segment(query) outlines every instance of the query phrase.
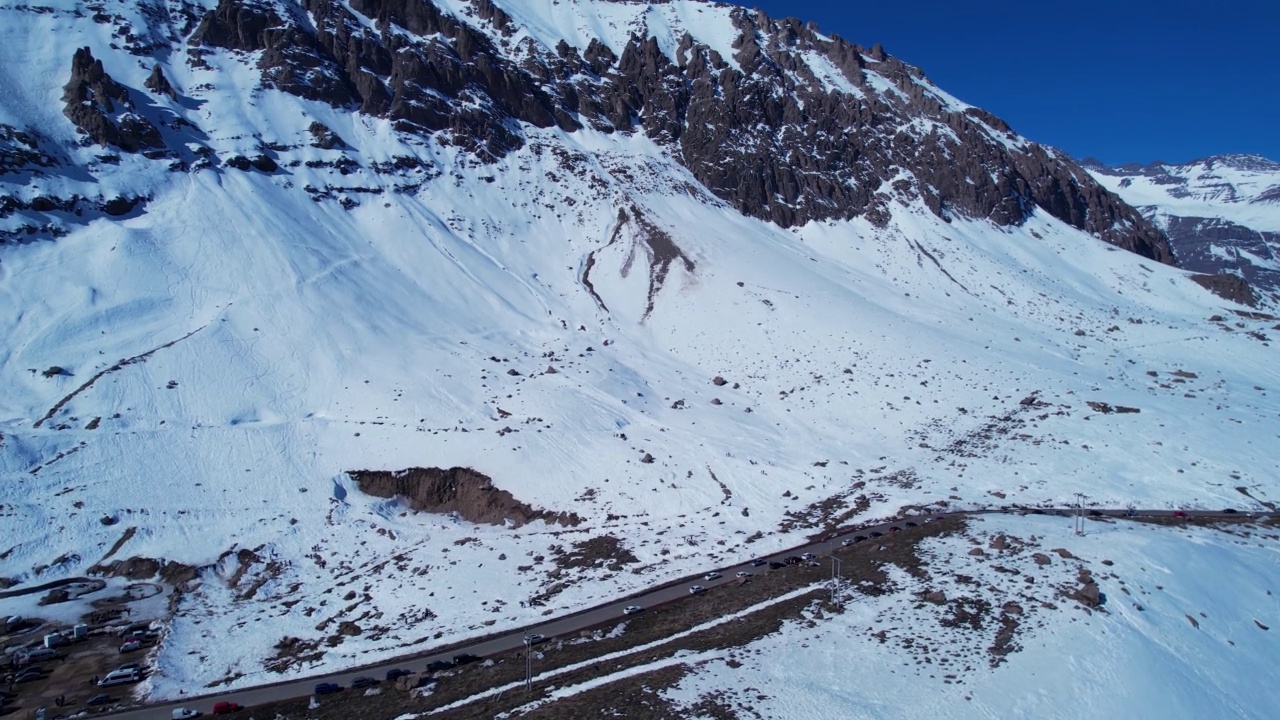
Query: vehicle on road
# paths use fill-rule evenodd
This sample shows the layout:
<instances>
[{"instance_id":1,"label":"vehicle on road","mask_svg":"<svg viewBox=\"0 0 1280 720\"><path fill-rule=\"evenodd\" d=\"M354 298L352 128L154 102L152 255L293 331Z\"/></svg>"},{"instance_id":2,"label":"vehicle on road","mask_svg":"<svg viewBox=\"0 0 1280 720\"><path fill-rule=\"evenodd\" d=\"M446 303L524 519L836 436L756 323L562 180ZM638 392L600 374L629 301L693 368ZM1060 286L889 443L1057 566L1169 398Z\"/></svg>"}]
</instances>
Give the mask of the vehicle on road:
<instances>
[{"instance_id":1,"label":"vehicle on road","mask_svg":"<svg viewBox=\"0 0 1280 720\"><path fill-rule=\"evenodd\" d=\"M322 682L314 685L314 694L318 696L337 693L343 690L342 686L332 682Z\"/></svg>"},{"instance_id":2,"label":"vehicle on road","mask_svg":"<svg viewBox=\"0 0 1280 720\"><path fill-rule=\"evenodd\" d=\"M707 581L712 581L720 578L721 574L717 572L712 571L705 574L703 578Z\"/></svg>"},{"instance_id":3,"label":"vehicle on road","mask_svg":"<svg viewBox=\"0 0 1280 720\"><path fill-rule=\"evenodd\" d=\"M1188 514L1184 511L1178 510L1173 512L1173 517L1178 518L1186 518Z\"/></svg>"},{"instance_id":4,"label":"vehicle on road","mask_svg":"<svg viewBox=\"0 0 1280 720\"><path fill-rule=\"evenodd\" d=\"M546 639L545 635L537 633L533 633L525 636L525 642L529 644L537 644L545 641Z\"/></svg>"},{"instance_id":5,"label":"vehicle on road","mask_svg":"<svg viewBox=\"0 0 1280 720\"><path fill-rule=\"evenodd\" d=\"M242 709L242 706L234 702L228 701L221 701L214 704L212 710L212 714L217 715L228 714L232 714Z\"/></svg>"},{"instance_id":6,"label":"vehicle on road","mask_svg":"<svg viewBox=\"0 0 1280 720\"><path fill-rule=\"evenodd\" d=\"M454 666L451 662L440 660L430 661L426 666L426 671L429 673L433 673L449 669Z\"/></svg>"},{"instance_id":7,"label":"vehicle on road","mask_svg":"<svg viewBox=\"0 0 1280 720\"><path fill-rule=\"evenodd\" d=\"M763 559L756 559L751 562L751 567L760 567L766 565L767 561Z\"/></svg>"},{"instance_id":8,"label":"vehicle on road","mask_svg":"<svg viewBox=\"0 0 1280 720\"><path fill-rule=\"evenodd\" d=\"M459 666L471 663L480 660L480 657L476 655L468 653L462 653L453 656L453 663L455 666Z\"/></svg>"},{"instance_id":9,"label":"vehicle on road","mask_svg":"<svg viewBox=\"0 0 1280 720\"><path fill-rule=\"evenodd\" d=\"M380 681L375 678L367 676L358 676L352 680L350 686L354 689L363 689L377 685Z\"/></svg>"},{"instance_id":10,"label":"vehicle on road","mask_svg":"<svg viewBox=\"0 0 1280 720\"><path fill-rule=\"evenodd\" d=\"M895 533L900 531L900 527L896 526L892 526L888 529L890 533Z\"/></svg>"},{"instance_id":11,"label":"vehicle on road","mask_svg":"<svg viewBox=\"0 0 1280 720\"><path fill-rule=\"evenodd\" d=\"M629 615L639 613L643 611L642 607L635 605L632 605L624 607L623 611L625 615Z\"/></svg>"},{"instance_id":12,"label":"vehicle on road","mask_svg":"<svg viewBox=\"0 0 1280 720\"><path fill-rule=\"evenodd\" d=\"M1238 511L1234 508L1225 508L1222 513L1231 514L1236 514Z\"/></svg>"},{"instance_id":13,"label":"vehicle on road","mask_svg":"<svg viewBox=\"0 0 1280 720\"><path fill-rule=\"evenodd\" d=\"M187 720L198 717L202 714L199 711L182 707L174 709L171 714L172 720Z\"/></svg>"},{"instance_id":14,"label":"vehicle on road","mask_svg":"<svg viewBox=\"0 0 1280 720\"><path fill-rule=\"evenodd\" d=\"M768 565L770 569L779 569L785 567L785 563L777 561L769 561Z\"/></svg>"},{"instance_id":15,"label":"vehicle on road","mask_svg":"<svg viewBox=\"0 0 1280 720\"><path fill-rule=\"evenodd\" d=\"M803 561L797 556L789 556L784 559L784 562L788 565L796 565L801 563Z\"/></svg>"},{"instance_id":16,"label":"vehicle on road","mask_svg":"<svg viewBox=\"0 0 1280 720\"><path fill-rule=\"evenodd\" d=\"M869 534L871 538L876 538L883 537L884 533L879 531L873 531Z\"/></svg>"},{"instance_id":17,"label":"vehicle on road","mask_svg":"<svg viewBox=\"0 0 1280 720\"><path fill-rule=\"evenodd\" d=\"M98 706L107 705L112 702L111 696L104 694L97 694L88 699L85 704L88 706Z\"/></svg>"},{"instance_id":18,"label":"vehicle on road","mask_svg":"<svg viewBox=\"0 0 1280 720\"><path fill-rule=\"evenodd\" d=\"M805 552L800 556L802 560L806 560L807 561L815 559L816 556L810 552Z\"/></svg>"},{"instance_id":19,"label":"vehicle on road","mask_svg":"<svg viewBox=\"0 0 1280 720\"><path fill-rule=\"evenodd\" d=\"M405 669L397 668L386 671L385 678L387 682L394 682L401 677L410 676L412 672Z\"/></svg>"},{"instance_id":20,"label":"vehicle on road","mask_svg":"<svg viewBox=\"0 0 1280 720\"><path fill-rule=\"evenodd\" d=\"M747 578L752 576L752 573L744 571L740 571L736 573L736 577L741 578Z\"/></svg>"},{"instance_id":21,"label":"vehicle on road","mask_svg":"<svg viewBox=\"0 0 1280 720\"><path fill-rule=\"evenodd\" d=\"M135 639L134 640L130 640L122 644L119 648L119 653L124 654L138 650L142 648L142 642Z\"/></svg>"},{"instance_id":22,"label":"vehicle on road","mask_svg":"<svg viewBox=\"0 0 1280 720\"><path fill-rule=\"evenodd\" d=\"M866 541L868 537L864 535L856 535L853 539L854 543Z\"/></svg>"},{"instance_id":23,"label":"vehicle on road","mask_svg":"<svg viewBox=\"0 0 1280 720\"><path fill-rule=\"evenodd\" d=\"M700 585L691 585L688 591L692 594L699 594L705 592L705 588Z\"/></svg>"},{"instance_id":24,"label":"vehicle on road","mask_svg":"<svg viewBox=\"0 0 1280 720\"><path fill-rule=\"evenodd\" d=\"M841 541L841 546L847 547L853 545L856 541L852 538L846 538Z\"/></svg>"},{"instance_id":25,"label":"vehicle on road","mask_svg":"<svg viewBox=\"0 0 1280 720\"><path fill-rule=\"evenodd\" d=\"M915 522L911 521L908 521L904 523L906 527L908 527L913 528L918 526L919 525Z\"/></svg>"}]
</instances>

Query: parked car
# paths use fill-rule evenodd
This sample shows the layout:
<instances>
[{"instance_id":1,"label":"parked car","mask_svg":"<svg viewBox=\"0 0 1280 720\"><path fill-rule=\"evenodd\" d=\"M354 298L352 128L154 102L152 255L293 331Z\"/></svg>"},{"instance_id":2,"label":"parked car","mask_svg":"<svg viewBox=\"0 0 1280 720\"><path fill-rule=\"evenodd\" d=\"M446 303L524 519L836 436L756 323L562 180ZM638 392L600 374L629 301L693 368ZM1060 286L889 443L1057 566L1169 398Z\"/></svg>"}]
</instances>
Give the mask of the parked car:
<instances>
[{"instance_id":1,"label":"parked car","mask_svg":"<svg viewBox=\"0 0 1280 720\"><path fill-rule=\"evenodd\" d=\"M855 543L866 541L869 537L862 535L856 535L853 539Z\"/></svg>"},{"instance_id":2,"label":"parked car","mask_svg":"<svg viewBox=\"0 0 1280 720\"><path fill-rule=\"evenodd\" d=\"M433 673L448 669L454 666L451 662L440 660L430 661L426 666L426 671L429 673Z\"/></svg>"},{"instance_id":3,"label":"parked car","mask_svg":"<svg viewBox=\"0 0 1280 720\"><path fill-rule=\"evenodd\" d=\"M720 578L721 574L717 572L712 571L705 574L703 578L707 581L712 581Z\"/></svg>"},{"instance_id":4,"label":"parked car","mask_svg":"<svg viewBox=\"0 0 1280 720\"><path fill-rule=\"evenodd\" d=\"M804 552L800 557L804 560L808 561L809 560L813 560L816 556L810 552Z\"/></svg>"},{"instance_id":5,"label":"parked car","mask_svg":"<svg viewBox=\"0 0 1280 720\"><path fill-rule=\"evenodd\" d=\"M885 534L884 533L879 531L873 531L869 533L869 534L871 538L877 538L881 537Z\"/></svg>"},{"instance_id":6,"label":"parked car","mask_svg":"<svg viewBox=\"0 0 1280 720\"><path fill-rule=\"evenodd\" d=\"M343 690L342 686L332 682L322 682L314 685L314 695L326 695L340 692Z\"/></svg>"},{"instance_id":7,"label":"parked car","mask_svg":"<svg viewBox=\"0 0 1280 720\"><path fill-rule=\"evenodd\" d=\"M524 638L527 643L532 644L537 644L545 641L546 639L545 635L537 633L533 633L528 635Z\"/></svg>"},{"instance_id":8,"label":"parked car","mask_svg":"<svg viewBox=\"0 0 1280 720\"><path fill-rule=\"evenodd\" d=\"M785 567L785 563L777 561L769 561L768 565L770 569L779 569Z\"/></svg>"},{"instance_id":9,"label":"parked car","mask_svg":"<svg viewBox=\"0 0 1280 720\"><path fill-rule=\"evenodd\" d=\"M629 615L639 613L643 611L642 607L635 605L630 605L625 607L623 611L625 615Z\"/></svg>"},{"instance_id":10,"label":"parked car","mask_svg":"<svg viewBox=\"0 0 1280 720\"><path fill-rule=\"evenodd\" d=\"M1178 518L1186 518L1188 514L1184 511L1178 510L1173 512L1173 517Z\"/></svg>"},{"instance_id":11,"label":"parked car","mask_svg":"<svg viewBox=\"0 0 1280 720\"><path fill-rule=\"evenodd\" d=\"M47 660L56 659L60 657L59 653L54 649L43 647L39 647L27 651L21 654L19 661L23 663L37 662Z\"/></svg>"},{"instance_id":12,"label":"parked car","mask_svg":"<svg viewBox=\"0 0 1280 720\"><path fill-rule=\"evenodd\" d=\"M97 683L99 687L108 687L137 682L141 680L141 676L137 669L130 669L126 670L115 670L105 676Z\"/></svg>"},{"instance_id":13,"label":"parked car","mask_svg":"<svg viewBox=\"0 0 1280 720\"><path fill-rule=\"evenodd\" d=\"M457 666L468 664L480 660L480 657L476 655L468 653L463 653L453 656L453 664Z\"/></svg>"},{"instance_id":14,"label":"parked car","mask_svg":"<svg viewBox=\"0 0 1280 720\"><path fill-rule=\"evenodd\" d=\"M45 675L43 668L37 667L29 667L19 672L14 678L15 684L20 684L40 679L42 679Z\"/></svg>"},{"instance_id":15,"label":"parked car","mask_svg":"<svg viewBox=\"0 0 1280 720\"><path fill-rule=\"evenodd\" d=\"M856 541L852 538L846 538L841 541L841 546L847 547L853 545Z\"/></svg>"},{"instance_id":16,"label":"parked car","mask_svg":"<svg viewBox=\"0 0 1280 720\"><path fill-rule=\"evenodd\" d=\"M404 669L397 668L386 671L385 678L387 682L394 682L401 677L412 675L411 671Z\"/></svg>"},{"instance_id":17,"label":"parked car","mask_svg":"<svg viewBox=\"0 0 1280 720\"><path fill-rule=\"evenodd\" d=\"M699 594L706 591L702 585L694 585L690 586L689 591L692 594Z\"/></svg>"},{"instance_id":18,"label":"parked car","mask_svg":"<svg viewBox=\"0 0 1280 720\"><path fill-rule=\"evenodd\" d=\"M751 562L751 567L760 567L766 565L767 561L763 559L756 559Z\"/></svg>"},{"instance_id":19,"label":"parked car","mask_svg":"<svg viewBox=\"0 0 1280 720\"><path fill-rule=\"evenodd\" d=\"M112 702L111 696L104 694L97 694L88 699L85 704L88 706L98 706L107 705Z\"/></svg>"},{"instance_id":20,"label":"parked car","mask_svg":"<svg viewBox=\"0 0 1280 720\"><path fill-rule=\"evenodd\" d=\"M1235 514L1239 511L1238 510L1234 508L1226 508L1222 511L1227 514Z\"/></svg>"},{"instance_id":21,"label":"parked car","mask_svg":"<svg viewBox=\"0 0 1280 720\"><path fill-rule=\"evenodd\" d=\"M352 689L364 689L379 684L379 680L375 678L367 676L358 676L352 680L350 685Z\"/></svg>"},{"instance_id":22,"label":"parked car","mask_svg":"<svg viewBox=\"0 0 1280 720\"><path fill-rule=\"evenodd\" d=\"M744 578L751 577L752 573L744 571L740 571L736 573L736 577L740 578Z\"/></svg>"},{"instance_id":23,"label":"parked car","mask_svg":"<svg viewBox=\"0 0 1280 720\"><path fill-rule=\"evenodd\" d=\"M219 701L213 705L212 714L216 715L227 714L232 714L242 709L240 705L234 702L228 701Z\"/></svg>"},{"instance_id":24,"label":"parked car","mask_svg":"<svg viewBox=\"0 0 1280 720\"><path fill-rule=\"evenodd\" d=\"M912 521L908 521L904 523L906 527L910 527L913 528L918 526L917 522ZM1036 514L1043 514L1042 511L1041 512Z\"/></svg>"},{"instance_id":25,"label":"parked car","mask_svg":"<svg viewBox=\"0 0 1280 720\"><path fill-rule=\"evenodd\" d=\"M142 646L142 642L135 639L131 639L124 643L119 648L119 653L123 654L139 650Z\"/></svg>"},{"instance_id":26,"label":"parked car","mask_svg":"<svg viewBox=\"0 0 1280 720\"><path fill-rule=\"evenodd\" d=\"M122 672L133 671L133 672L141 673L142 669L141 663L133 662L119 666L115 671Z\"/></svg>"},{"instance_id":27,"label":"parked car","mask_svg":"<svg viewBox=\"0 0 1280 720\"><path fill-rule=\"evenodd\" d=\"M198 717L202 714L199 711L182 707L174 709L171 714L172 720L187 720Z\"/></svg>"}]
</instances>

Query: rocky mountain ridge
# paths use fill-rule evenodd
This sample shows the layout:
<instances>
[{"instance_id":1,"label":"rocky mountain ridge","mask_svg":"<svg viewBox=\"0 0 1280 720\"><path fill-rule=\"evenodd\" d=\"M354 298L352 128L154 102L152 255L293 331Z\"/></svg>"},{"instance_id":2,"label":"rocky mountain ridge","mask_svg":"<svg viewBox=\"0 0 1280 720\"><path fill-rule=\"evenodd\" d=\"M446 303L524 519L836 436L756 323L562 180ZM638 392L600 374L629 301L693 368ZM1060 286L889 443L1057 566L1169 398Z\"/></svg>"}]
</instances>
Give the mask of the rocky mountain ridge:
<instances>
[{"instance_id":1,"label":"rocky mountain ridge","mask_svg":"<svg viewBox=\"0 0 1280 720\"><path fill-rule=\"evenodd\" d=\"M732 43L729 57L696 37L697 27L686 28L665 47L642 20L629 26L623 43L594 37L581 48L561 39L552 47L532 37L500 4L487 0L382 0L278 2L263 0L221 0L209 9L186 2L139 3L146 27L92 2L93 21L115 26L121 63L130 57L157 59L146 82L152 112L135 109L133 97L147 91L121 87L86 48L72 58L65 113L87 140L105 148L174 162L174 169L200 169L215 161L232 167L270 169L282 139L262 138L261 161L222 156L208 146L199 116L183 108L200 104L201 87L174 89L164 61L208 69L210 53L233 52L256 69L260 85L344 111L389 120L400 133L461 147L485 164L529 142L524 127L646 135L712 193L744 214L790 227L810 222L864 217L883 227L896 203L921 200L939 217L983 218L1003 227L1023 222L1036 208L1119 247L1169 264L1174 258L1160 232L1108 193L1063 154L1020 138L998 117L950 98L913 67L876 48L864 49L793 19L776 20L758 11L730 9ZM45 218L8 231L10 239L59 225ZM21 171L22 150L0 148L0 164ZM30 204L9 196L8 205L31 210ZM172 129L167 147L156 126Z\"/></svg>"},{"instance_id":2,"label":"rocky mountain ridge","mask_svg":"<svg viewBox=\"0 0 1280 720\"><path fill-rule=\"evenodd\" d=\"M1219 155L1179 164L1158 162L1110 167L1092 158L1081 162L1100 182L1136 207L1168 236L1181 266L1193 271L1217 276L1220 283L1235 277L1247 282L1252 289L1237 284L1227 295L1252 305L1259 296L1273 300L1280 298L1280 163L1255 155Z\"/></svg>"}]
</instances>

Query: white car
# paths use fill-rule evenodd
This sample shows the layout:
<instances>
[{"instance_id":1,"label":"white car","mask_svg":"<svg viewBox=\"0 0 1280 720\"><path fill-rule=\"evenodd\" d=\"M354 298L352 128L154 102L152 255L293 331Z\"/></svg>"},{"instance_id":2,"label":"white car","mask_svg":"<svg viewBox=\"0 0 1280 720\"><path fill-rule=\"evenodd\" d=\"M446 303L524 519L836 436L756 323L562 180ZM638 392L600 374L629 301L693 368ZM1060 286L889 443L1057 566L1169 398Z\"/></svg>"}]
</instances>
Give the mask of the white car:
<instances>
[{"instance_id":1,"label":"white car","mask_svg":"<svg viewBox=\"0 0 1280 720\"><path fill-rule=\"evenodd\" d=\"M740 571L736 573L736 577L740 578L744 578L749 577L752 575L750 572Z\"/></svg>"},{"instance_id":2,"label":"white car","mask_svg":"<svg viewBox=\"0 0 1280 720\"><path fill-rule=\"evenodd\" d=\"M623 611L626 615L636 614L637 613L642 612L643 608L639 606L634 605L630 605L625 607Z\"/></svg>"},{"instance_id":3,"label":"white car","mask_svg":"<svg viewBox=\"0 0 1280 720\"><path fill-rule=\"evenodd\" d=\"M722 576L718 572L709 572L704 575L704 579L708 581L712 581L720 578Z\"/></svg>"},{"instance_id":4,"label":"white car","mask_svg":"<svg viewBox=\"0 0 1280 720\"><path fill-rule=\"evenodd\" d=\"M705 592L705 588L700 585L692 585L689 589L690 594L697 594Z\"/></svg>"},{"instance_id":5,"label":"white car","mask_svg":"<svg viewBox=\"0 0 1280 720\"><path fill-rule=\"evenodd\" d=\"M807 552L801 555L801 558L805 560L811 560L815 559L815 554Z\"/></svg>"},{"instance_id":6,"label":"white car","mask_svg":"<svg viewBox=\"0 0 1280 720\"><path fill-rule=\"evenodd\" d=\"M171 716L172 720L186 720L190 718L195 718L201 715L199 711L181 707L173 709Z\"/></svg>"}]
</instances>

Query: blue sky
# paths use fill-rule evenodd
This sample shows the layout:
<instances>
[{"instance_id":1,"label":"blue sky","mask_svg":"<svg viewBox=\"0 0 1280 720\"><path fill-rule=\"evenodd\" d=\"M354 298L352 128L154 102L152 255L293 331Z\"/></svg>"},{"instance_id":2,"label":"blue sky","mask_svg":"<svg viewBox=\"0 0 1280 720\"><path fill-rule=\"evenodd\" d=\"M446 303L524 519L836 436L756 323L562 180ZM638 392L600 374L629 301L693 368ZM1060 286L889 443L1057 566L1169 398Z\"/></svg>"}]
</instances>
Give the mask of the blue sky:
<instances>
[{"instance_id":1,"label":"blue sky","mask_svg":"<svg viewBox=\"0 0 1280 720\"><path fill-rule=\"evenodd\" d=\"M1030 139L1061 148L1076 157L1094 156L1110 164L1159 160L1178 162L1224 152L1257 153L1280 161L1280 0L1167 0L1079 0L1075 2L924 0L853 2L845 0L738 0L776 17L793 16L817 22L821 29L867 47L880 42L889 53L923 69L939 86L961 99L997 114Z\"/></svg>"}]
</instances>

